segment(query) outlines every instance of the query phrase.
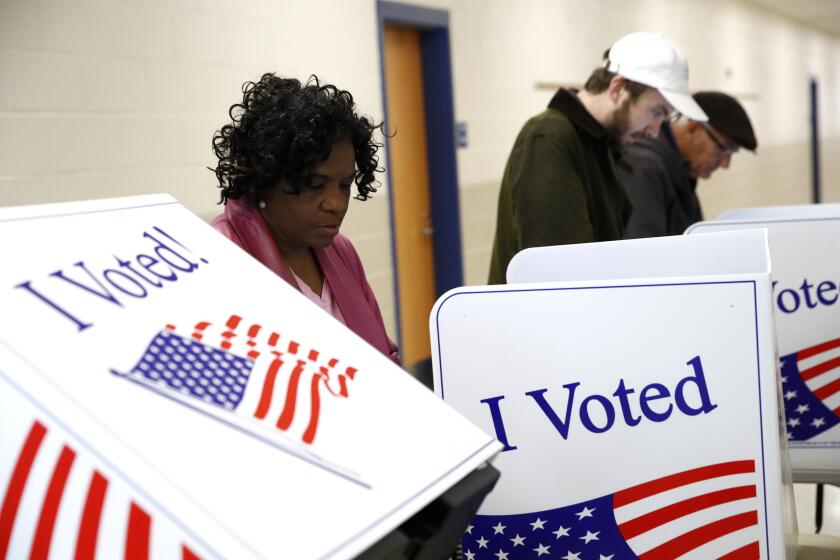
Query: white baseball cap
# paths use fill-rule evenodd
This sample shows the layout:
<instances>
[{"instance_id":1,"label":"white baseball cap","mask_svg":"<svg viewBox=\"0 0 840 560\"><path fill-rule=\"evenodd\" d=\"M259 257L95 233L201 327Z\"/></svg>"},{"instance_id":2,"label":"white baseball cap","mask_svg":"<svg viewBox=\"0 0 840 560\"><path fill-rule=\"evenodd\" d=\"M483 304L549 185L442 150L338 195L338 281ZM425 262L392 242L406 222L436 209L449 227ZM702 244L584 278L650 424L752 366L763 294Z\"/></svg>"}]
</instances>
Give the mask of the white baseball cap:
<instances>
[{"instance_id":1,"label":"white baseball cap","mask_svg":"<svg viewBox=\"0 0 840 560\"><path fill-rule=\"evenodd\" d=\"M617 40L608 51L607 70L620 75L629 80L657 89L664 98L678 111L690 119L698 121L707 121L708 117L688 92L688 66L686 60L676 46L659 33L649 32L635 32L624 36Z\"/></svg>"}]
</instances>

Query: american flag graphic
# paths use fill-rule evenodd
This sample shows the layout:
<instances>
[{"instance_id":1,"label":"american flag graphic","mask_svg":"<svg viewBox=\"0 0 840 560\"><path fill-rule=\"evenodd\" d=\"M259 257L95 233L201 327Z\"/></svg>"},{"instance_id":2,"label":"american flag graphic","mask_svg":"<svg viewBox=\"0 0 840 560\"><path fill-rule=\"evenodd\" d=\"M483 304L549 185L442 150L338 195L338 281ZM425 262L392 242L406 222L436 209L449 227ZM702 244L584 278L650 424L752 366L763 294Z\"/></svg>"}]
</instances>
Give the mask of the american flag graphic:
<instances>
[{"instance_id":1,"label":"american flag graphic","mask_svg":"<svg viewBox=\"0 0 840 560\"><path fill-rule=\"evenodd\" d=\"M307 445L316 440L324 395L346 400L349 396L348 384L356 377L357 369L349 366L340 367L339 360L312 348L305 348L298 342L253 324L246 327L240 315L232 315L220 328L207 321L197 322L187 336L179 334L171 323L154 336L140 359L128 374L114 373L127 376L161 392L198 400L214 407L286 432L295 429L295 418L305 417L294 434Z\"/></svg>"},{"instance_id":2,"label":"american flag graphic","mask_svg":"<svg viewBox=\"0 0 840 560\"><path fill-rule=\"evenodd\" d=\"M782 387L788 439L792 441L803 441L808 440L840 423L840 338L812 346L780 358L781 364Z\"/></svg>"},{"instance_id":3,"label":"american flag graphic","mask_svg":"<svg viewBox=\"0 0 840 560\"><path fill-rule=\"evenodd\" d=\"M0 507L0 558L19 558L42 559L52 558L144 560L150 558L176 558L194 560L200 558L185 542L183 532L162 514L154 516L136 500L129 487L118 478L109 476L84 450L71 444L58 428L48 428L46 423L35 418L27 432L15 434L20 444L18 454L5 452L0 460L0 473L10 473Z\"/></svg>"},{"instance_id":4,"label":"american flag graphic","mask_svg":"<svg viewBox=\"0 0 840 560\"><path fill-rule=\"evenodd\" d=\"M463 555L467 560L512 560L530 558L577 560L621 560L628 559L659 560L679 558L754 560L760 559L760 537L755 466L754 460L740 460L709 465L680 472L621 490L610 495L555 509L512 515L476 515L461 539Z\"/></svg>"}]
</instances>

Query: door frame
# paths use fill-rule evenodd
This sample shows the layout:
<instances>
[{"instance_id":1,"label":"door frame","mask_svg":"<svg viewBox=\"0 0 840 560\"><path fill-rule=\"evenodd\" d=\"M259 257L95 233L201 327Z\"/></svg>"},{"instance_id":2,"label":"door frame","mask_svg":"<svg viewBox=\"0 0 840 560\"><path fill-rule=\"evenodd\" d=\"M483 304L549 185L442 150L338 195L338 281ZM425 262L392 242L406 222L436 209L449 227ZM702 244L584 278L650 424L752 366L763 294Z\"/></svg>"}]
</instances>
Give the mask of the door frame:
<instances>
[{"instance_id":1,"label":"door frame","mask_svg":"<svg viewBox=\"0 0 840 560\"><path fill-rule=\"evenodd\" d=\"M386 133L391 130L388 121L388 103L385 78L383 27L387 24L399 24L419 31L422 61L429 182L436 297L463 284L463 270L456 154L455 131L448 11L377 0L377 10L381 88ZM401 344L399 275L394 224L394 200L391 174L390 149L386 149L386 175L389 187L389 221L391 232L391 252L394 265L393 286L398 340ZM391 140L386 136L386 147Z\"/></svg>"}]
</instances>

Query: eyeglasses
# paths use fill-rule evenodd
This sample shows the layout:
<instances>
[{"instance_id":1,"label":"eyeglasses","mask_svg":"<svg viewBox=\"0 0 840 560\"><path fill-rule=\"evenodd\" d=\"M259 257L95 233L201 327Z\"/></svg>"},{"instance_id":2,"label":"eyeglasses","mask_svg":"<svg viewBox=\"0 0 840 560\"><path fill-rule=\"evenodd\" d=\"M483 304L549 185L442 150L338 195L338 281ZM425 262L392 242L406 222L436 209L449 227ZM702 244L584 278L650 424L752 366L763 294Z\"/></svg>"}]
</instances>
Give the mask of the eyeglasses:
<instances>
[{"instance_id":1,"label":"eyeglasses","mask_svg":"<svg viewBox=\"0 0 840 560\"><path fill-rule=\"evenodd\" d=\"M655 107L651 109L651 116L655 119L660 119L664 122L674 122L678 119L680 114L676 111L672 111L668 112L659 107Z\"/></svg>"},{"instance_id":2,"label":"eyeglasses","mask_svg":"<svg viewBox=\"0 0 840 560\"><path fill-rule=\"evenodd\" d=\"M701 123L701 126L720 152L724 155L731 155L735 153L739 150L738 146L731 147L727 147L721 139L715 134L713 132L709 126Z\"/></svg>"}]
</instances>

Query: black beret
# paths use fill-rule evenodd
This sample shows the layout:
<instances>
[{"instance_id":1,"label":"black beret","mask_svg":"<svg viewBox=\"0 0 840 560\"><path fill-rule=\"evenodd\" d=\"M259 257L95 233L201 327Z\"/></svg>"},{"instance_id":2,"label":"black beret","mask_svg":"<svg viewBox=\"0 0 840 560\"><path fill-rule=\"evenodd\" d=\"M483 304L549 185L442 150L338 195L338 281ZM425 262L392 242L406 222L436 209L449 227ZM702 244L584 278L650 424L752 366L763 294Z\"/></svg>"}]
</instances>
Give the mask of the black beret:
<instances>
[{"instance_id":1,"label":"black beret","mask_svg":"<svg viewBox=\"0 0 840 560\"><path fill-rule=\"evenodd\" d=\"M694 99L708 116L708 123L715 129L730 138L741 147L754 152L758 144L749 118L744 109L736 99L722 92L704 91L693 94Z\"/></svg>"}]
</instances>

